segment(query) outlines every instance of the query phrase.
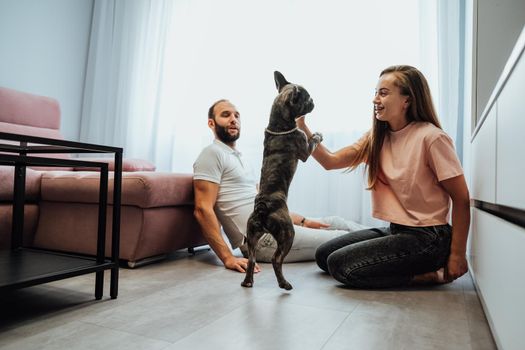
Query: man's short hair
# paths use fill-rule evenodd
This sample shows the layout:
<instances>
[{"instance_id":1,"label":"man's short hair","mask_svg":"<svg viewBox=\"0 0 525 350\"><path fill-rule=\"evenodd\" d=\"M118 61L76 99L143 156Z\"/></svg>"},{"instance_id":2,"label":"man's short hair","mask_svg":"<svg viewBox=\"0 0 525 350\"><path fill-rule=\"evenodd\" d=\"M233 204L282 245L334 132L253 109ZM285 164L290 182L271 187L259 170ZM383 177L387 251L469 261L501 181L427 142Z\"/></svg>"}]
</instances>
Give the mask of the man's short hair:
<instances>
[{"instance_id":1,"label":"man's short hair","mask_svg":"<svg viewBox=\"0 0 525 350\"><path fill-rule=\"evenodd\" d=\"M229 100L225 99L221 99L212 104L213 105L209 108L208 115L208 119L212 119L215 120L214 109L216 105L222 102L226 102Z\"/></svg>"}]
</instances>

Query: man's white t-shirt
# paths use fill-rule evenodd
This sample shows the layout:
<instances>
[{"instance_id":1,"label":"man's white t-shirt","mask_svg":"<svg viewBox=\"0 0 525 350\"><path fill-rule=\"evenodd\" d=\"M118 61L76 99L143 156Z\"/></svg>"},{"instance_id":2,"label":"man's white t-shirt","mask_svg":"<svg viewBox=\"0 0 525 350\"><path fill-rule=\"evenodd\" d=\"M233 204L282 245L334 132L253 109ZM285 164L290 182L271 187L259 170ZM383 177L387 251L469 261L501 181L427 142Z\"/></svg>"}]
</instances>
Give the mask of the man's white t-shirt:
<instances>
[{"instance_id":1,"label":"man's white t-shirt","mask_svg":"<svg viewBox=\"0 0 525 350\"><path fill-rule=\"evenodd\" d=\"M235 150L218 140L214 140L212 144L204 148L193 165L194 172L193 176L194 180L203 180L212 182L219 185L219 189L216 204L214 209L217 216L220 221L233 249L242 245L246 234L246 224L249 216L253 210L255 197L257 193L256 184L256 178L253 170L247 162L243 161L241 153Z\"/></svg>"}]
</instances>

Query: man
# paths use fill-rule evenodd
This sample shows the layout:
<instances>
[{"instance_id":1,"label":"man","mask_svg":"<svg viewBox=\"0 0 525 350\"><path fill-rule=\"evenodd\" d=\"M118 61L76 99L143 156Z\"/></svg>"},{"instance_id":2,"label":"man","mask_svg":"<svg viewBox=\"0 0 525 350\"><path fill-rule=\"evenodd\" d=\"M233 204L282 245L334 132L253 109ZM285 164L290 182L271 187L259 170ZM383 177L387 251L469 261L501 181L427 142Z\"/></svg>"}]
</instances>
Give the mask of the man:
<instances>
[{"instance_id":1,"label":"man","mask_svg":"<svg viewBox=\"0 0 525 350\"><path fill-rule=\"evenodd\" d=\"M257 189L256 178L248 163L244 162L241 153L236 150L236 142L240 135L240 114L234 105L227 100L222 99L214 103L208 111L208 126L214 134L215 138L214 142L203 150L194 164L195 216L209 244L226 268L244 273L248 263L245 240L247 220L253 209ZM306 218L294 213L289 213L294 224L295 234L294 243L284 262L314 260L316 247L333 238L365 227L338 217L328 217L318 221ZM260 240L257 249L257 260L261 262L270 262L276 247L276 242L270 234L264 234ZM236 257L224 240L221 231L221 224L233 250L238 246L245 257ZM260 271L259 265L254 270Z\"/></svg>"}]
</instances>

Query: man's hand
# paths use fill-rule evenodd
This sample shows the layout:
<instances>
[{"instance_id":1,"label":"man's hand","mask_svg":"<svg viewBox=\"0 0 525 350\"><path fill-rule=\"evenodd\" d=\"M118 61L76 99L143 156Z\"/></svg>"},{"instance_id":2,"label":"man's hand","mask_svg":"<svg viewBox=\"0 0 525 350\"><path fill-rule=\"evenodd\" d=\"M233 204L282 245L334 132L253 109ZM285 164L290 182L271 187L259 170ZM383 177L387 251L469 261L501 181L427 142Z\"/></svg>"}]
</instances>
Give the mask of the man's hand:
<instances>
[{"instance_id":1,"label":"man's hand","mask_svg":"<svg viewBox=\"0 0 525 350\"><path fill-rule=\"evenodd\" d=\"M328 224L313 220L307 219L305 219L304 224L303 226L306 227L316 229L324 229L330 227L330 225Z\"/></svg>"},{"instance_id":2,"label":"man's hand","mask_svg":"<svg viewBox=\"0 0 525 350\"><path fill-rule=\"evenodd\" d=\"M468 270L468 264L465 255L458 255L450 254L445 271L444 278L448 283L460 277L465 274Z\"/></svg>"},{"instance_id":3,"label":"man's hand","mask_svg":"<svg viewBox=\"0 0 525 350\"><path fill-rule=\"evenodd\" d=\"M230 257L225 259L223 263L224 263L224 266L228 269L235 270L240 272L245 273L248 265L248 259L244 258L240 258L233 256ZM255 264L254 271L256 273L260 272L260 268L258 264Z\"/></svg>"}]
</instances>

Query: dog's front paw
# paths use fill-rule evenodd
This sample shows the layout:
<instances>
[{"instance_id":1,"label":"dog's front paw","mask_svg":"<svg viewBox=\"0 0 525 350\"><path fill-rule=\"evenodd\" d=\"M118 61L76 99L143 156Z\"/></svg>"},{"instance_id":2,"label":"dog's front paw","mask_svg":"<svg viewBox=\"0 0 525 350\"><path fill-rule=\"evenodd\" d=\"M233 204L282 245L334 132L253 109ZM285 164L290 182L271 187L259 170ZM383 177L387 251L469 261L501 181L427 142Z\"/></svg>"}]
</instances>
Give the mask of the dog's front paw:
<instances>
[{"instance_id":1,"label":"dog's front paw","mask_svg":"<svg viewBox=\"0 0 525 350\"><path fill-rule=\"evenodd\" d=\"M323 140L323 136L320 132L316 132L312 134L311 140L312 140L317 144L322 142Z\"/></svg>"},{"instance_id":2,"label":"dog's front paw","mask_svg":"<svg viewBox=\"0 0 525 350\"><path fill-rule=\"evenodd\" d=\"M315 132L311 137L309 140L309 146L310 146L312 151L323 141L323 137L321 133L317 132Z\"/></svg>"}]
</instances>

